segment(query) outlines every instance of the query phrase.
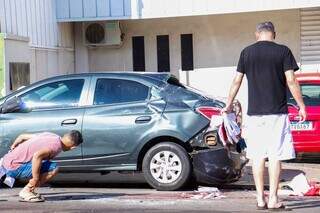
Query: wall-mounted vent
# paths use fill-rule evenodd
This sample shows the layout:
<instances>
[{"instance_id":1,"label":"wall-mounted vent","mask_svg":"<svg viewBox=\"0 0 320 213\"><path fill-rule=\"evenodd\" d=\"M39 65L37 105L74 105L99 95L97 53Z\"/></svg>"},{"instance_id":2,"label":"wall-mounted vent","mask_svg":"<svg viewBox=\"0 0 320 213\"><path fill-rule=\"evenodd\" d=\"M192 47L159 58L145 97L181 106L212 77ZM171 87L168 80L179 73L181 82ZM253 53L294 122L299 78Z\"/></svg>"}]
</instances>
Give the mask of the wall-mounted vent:
<instances>
[{"instance_id":1,"label":"wall-mounted vent","mask_svg":"<svg viewBox=\"0 0 320 213\"><path fill-rule=\"evenodd\" d=\"M88 46L98 47L99 46L106 46L117 47L121 46L123 38L123 34L122 34L119 21L109 21L105 22L92 22L84 23L83 26L83 36L84 44Z\"/></svg>"}]
</instances>

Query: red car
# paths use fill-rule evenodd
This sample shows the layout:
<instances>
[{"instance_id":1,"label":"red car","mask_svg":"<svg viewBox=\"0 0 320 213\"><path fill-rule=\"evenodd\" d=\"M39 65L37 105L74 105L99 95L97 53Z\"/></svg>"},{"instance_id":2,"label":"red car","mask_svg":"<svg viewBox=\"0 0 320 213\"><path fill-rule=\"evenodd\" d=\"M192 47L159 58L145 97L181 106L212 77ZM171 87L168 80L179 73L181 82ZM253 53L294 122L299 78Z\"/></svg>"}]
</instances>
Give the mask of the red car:
<instances>
[{"instance_id":1,"label":"red car","mask_svg":"<svg viewBox=\"0 0 320 213\"><path fill-rule=\"evenodd\" d=\"M293 138L295 150L297 154L297 158L299 159L307 157L317 157L319 160L320 154L320 73L306 73L302 74L296 74L297 80L299 81L302 93L303 98L306 106L307 116L306 121L302 123L299 123L298 109L294 100L290 92L288 94L289 116Z\"/></svg>"}]
</instances>

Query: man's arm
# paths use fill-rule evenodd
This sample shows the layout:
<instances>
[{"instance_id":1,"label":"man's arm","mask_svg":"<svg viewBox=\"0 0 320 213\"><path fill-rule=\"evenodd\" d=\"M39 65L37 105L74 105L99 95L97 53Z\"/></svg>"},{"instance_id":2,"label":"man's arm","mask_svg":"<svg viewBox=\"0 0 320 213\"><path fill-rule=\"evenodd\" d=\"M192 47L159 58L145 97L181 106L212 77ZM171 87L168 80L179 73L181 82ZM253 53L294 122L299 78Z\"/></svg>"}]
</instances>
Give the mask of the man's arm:
<instances>
[{"instance_id":1,"label":"man's arm","mask_svg":"<svg viewBox=\"0 0 320 213\"><path fill-rule=\"evenodd\" d=\"M11 146L10 149L12 150L18 146L20 144L26 141L27 140L28 140L35 136L35 134L22 134L20 135L16 138L14 142Z\"/></svg>"},{"instance_id":2,"label":"man's arm","mask_svg":"<svg viewBox=\"0 0 320 213\"><path fill-rule=\"evenodd\" d=\"M286 79L288 87L299 107L299 111L300 121L301 122L305 121L307 115L305 109L305 105L302 96L299 84L295 77L294 72L293 70L289 70L285 72Z\"/></svg>"},{"instance_id":3,"label":"man's arm","mask_svg":"<svg viewBox=\"0 0 320 213\"><path fill-rule=\"evenodd\" d=\"M28 185L31 189L32 191L40 182L40 172L43 159L44 160L49 158L51 153L52 152L48 149L44 149L37 152L33 155L32 162L32 179L30 180Z\"/></svg>"},{"instance_id":4,"label":"man's arm","mask_svg":"<svg viewBox=\"0 0 320 213\"><path fill-rule=\"evenodd\" d=\"M236 72L236 76L234 78L230 89L228 98L226 106L221 112L230 112L232 109L232 105L235 98L238 92L242 82L244 74L240 72Z\"/></svg>"}]
</instances>

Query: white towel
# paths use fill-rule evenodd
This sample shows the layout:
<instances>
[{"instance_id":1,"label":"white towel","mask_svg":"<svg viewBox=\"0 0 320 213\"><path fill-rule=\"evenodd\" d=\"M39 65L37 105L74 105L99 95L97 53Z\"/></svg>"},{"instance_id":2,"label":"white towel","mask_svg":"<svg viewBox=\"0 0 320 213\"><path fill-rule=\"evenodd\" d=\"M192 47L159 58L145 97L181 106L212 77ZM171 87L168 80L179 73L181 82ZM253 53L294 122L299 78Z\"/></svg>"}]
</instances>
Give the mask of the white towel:
<instances>
[{"instance_id":1,"label":"white towel","mask_svg":"<svg viewBox=\"0 0 320 213\"><path fill-rule=\"evenodd\" d=\"M220 139L224 146L226 146L228 142L229 143L234 144L238 142L240 138L241 134L241 130L236 121L236 115L233 113L228 113L230 114L223 113L223 115L216 115L212 116L210 124L210 130L218 130L218 134ZM224 135L223 131L224 132L226 133Z\"/></svg>"},{"instance_id":2,"label":"white towel","mask_svg":"<svg viewBox=\"0 0 320 213\"><path fill-rule=\"evenodd\" d=\"M224 124L227 134L228 140L233 144L238 142L239 141L239 137L241 133L241 130L238 125L236 121L236 117L234 113L230 113L228 114L224 113L223 116L223 120Z\"/></svg>"},{"instance_id":3,"label":"white towel","mask_svg":"<svg viewBox=\"0 0 320 213\"><path fill-rule=\"evenodd\" d=\"M4 181L3 183L4 183L11 188L13 187L15 180L14 178L7 176ZM3 162L3 158L1 158L0 161L0 180L7 172L7 170L3 167L2 162Z\"/></svg>"}]
</instances>

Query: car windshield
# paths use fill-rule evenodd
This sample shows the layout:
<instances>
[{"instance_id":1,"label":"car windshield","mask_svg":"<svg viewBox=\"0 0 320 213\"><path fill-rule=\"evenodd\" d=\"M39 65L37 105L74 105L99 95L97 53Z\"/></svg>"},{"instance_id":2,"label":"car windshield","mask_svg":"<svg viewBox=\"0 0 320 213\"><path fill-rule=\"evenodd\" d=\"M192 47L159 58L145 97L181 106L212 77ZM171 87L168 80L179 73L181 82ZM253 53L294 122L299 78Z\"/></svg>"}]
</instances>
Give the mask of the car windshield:
<instances>
[{"instance_id":1,"label":"car windshield","mask_svg":"<svg viewBox=\"0 0 320 213\"><path fill-rule=\"evenodd\" d=\"M301 84L300 86L304 102L306 106L320 106L320 83L319 85L315 84ZM295 104L296 106L296 103L290 92L288 92L288 103Z\"/></svg>"}]
</instances>

